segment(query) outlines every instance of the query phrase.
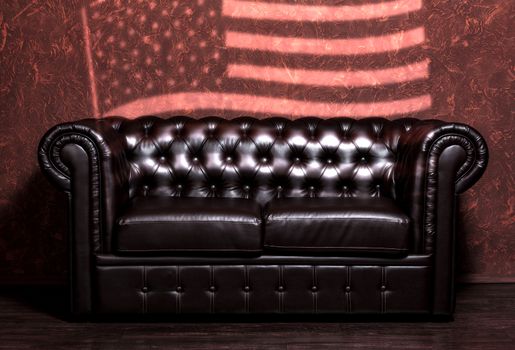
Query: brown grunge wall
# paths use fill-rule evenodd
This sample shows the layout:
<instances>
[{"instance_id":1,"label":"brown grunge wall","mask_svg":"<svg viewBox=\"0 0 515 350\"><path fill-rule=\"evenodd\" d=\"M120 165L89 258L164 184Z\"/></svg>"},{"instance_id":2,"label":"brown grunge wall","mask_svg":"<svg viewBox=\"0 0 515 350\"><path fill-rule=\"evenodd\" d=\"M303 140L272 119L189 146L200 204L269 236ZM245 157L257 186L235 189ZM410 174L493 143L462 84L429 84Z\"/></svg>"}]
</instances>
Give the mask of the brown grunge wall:
<instances>
[{"instance_id":1,"label":"brown grunge wall","mask_svg":"<svg viewBox=\"0 0 515 350\"><path fill-rule=\"evenodd\" d=\"M437 118L467 123L478 129L486 138L491 152L491 161L484 178L461 198L458 243L460 254L459 271L462 279L480 281L515 281L515 193L513 155L515 147L513 110L513 10L511 1L500 0L156 0L8 0L0 5L0 281L63 282L66 271L66 205L64 197L51 187L39 171L36 156L37 145L44 132L54 124L90 116L175 113L197 116L219 114L228 118L243 114L258 116L279 115L296 118L306 115L363 117L367 116Z\"/></svg>"}]
</instances>

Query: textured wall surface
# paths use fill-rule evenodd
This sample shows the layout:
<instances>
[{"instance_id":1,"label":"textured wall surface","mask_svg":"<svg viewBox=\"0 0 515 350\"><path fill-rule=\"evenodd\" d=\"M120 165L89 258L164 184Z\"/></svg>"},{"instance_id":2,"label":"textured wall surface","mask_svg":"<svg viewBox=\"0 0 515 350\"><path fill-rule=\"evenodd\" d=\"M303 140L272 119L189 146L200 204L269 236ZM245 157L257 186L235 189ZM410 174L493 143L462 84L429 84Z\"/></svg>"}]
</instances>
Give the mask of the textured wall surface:
<instances>
[{"instance_id":1,"label":"textured wall surface","mask_svg":"<svg viewBox=\"0 0 515 350\"><path fill-rule=\"evenodd\" d=\"M404 115L464 122L476 127L487 139L491 154L489 168L480 182L461 197L458 242L460 256L459 271L464 279L499 281L515 278L515 196L513 153L515 148L513 106L513 9L510 1L498 0L260 0L190 1L52 0L44 1L13 0L0 4L0 281L61 281L66 271L65 197L53 189L38 170L35 150L43 133L54 124L94 115L121 114L131 116L147 113L177 113L197 116L216 114L230 118L242 114L258 116L283 115L294 118L305 115L362 117L376 115L391 118Z\"/></svg>"}]
</instances>

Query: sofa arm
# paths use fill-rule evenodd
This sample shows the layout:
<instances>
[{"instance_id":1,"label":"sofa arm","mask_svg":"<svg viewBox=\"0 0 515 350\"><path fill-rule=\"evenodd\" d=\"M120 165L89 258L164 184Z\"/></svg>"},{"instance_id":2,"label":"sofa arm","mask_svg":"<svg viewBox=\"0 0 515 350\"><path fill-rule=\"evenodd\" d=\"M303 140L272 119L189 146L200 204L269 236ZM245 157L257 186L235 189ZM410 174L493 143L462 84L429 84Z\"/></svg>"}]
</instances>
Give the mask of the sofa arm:
<instances>
[{"instance_id":1,"label":"sofa arm","mask_svg":"<svg viewBox=\"0 0 515 350\"><path fill-rule=\"evenodd\" d=\"M104 119L86 119L74 122L57 125L47 132L40 142L38 155L41 169L56 186L69 194L71 207L70 216L72 223L89 227L89 240L92 245L91 249L94 253L110 251L110 238L113 224L116 214L116 208L120 208L124 201L128 200L128 192L127 187L129 171L129 167L125 154L123 138L119 135L115 128L122 120L118 118L108 118ZM84 218L76 217L78 213L84 213Z\"/></svg>"},{"instance_id":2,"label":"sofa arm","mask_svg":"<svg viewBox=\"0 0 515 350\"><path fill-rule=\"evenodd\" d=\"M429 253L433 251L435 231L437 226L436 203L438 197L446 197L449 205L454 201L454 196L470 188L481 176L486 168L488 160L488 151L486 143L482 137L475 129L463 124L451 123L436 120L416 121L409 131L402 135L399 140L398 156L394 171L396 197L399 204L403 206L412 218L415 234L414 251Z\"/></svg>"},{"instance_id":3,"label":"sofa arm","mask_svg":"<svg viewBox=\"0 0 515 350\"><path fill-rule=\"evenodd\" d=\"M411 217L414 241L413 246L414 252L432 254L434 279L433 288L433 314L438 315L451 315L454 310L455 291L454 286L455 260L455 221L456 197L474 184L481 176L486 168L488 160L488 150L485 141L477 131L467 125L432 120L414 122L412 128L399 138L398 157L394 172L396 200Z\"/></svg>"},{"instance_id":4,"label":"sofa arm","mask_svg":"<svg viewBox=\"0 0 515 350\"><path fill-rule=\"evenodd\" d=\"M41 168L52 182L67 193L69 206L69 237L68 241L70 253L69 270L70 308L73 315L84 315L92 312L92 270L94 254L110 251L112 227L116 216L116 208L120 208L128 198L128 186L129 166L125 155L123 138L114 129L120 125L121 119L110 118L101 120L89 119L58 125L47 132L40 142L38 155Z\"/></svg>"}]
</instances>

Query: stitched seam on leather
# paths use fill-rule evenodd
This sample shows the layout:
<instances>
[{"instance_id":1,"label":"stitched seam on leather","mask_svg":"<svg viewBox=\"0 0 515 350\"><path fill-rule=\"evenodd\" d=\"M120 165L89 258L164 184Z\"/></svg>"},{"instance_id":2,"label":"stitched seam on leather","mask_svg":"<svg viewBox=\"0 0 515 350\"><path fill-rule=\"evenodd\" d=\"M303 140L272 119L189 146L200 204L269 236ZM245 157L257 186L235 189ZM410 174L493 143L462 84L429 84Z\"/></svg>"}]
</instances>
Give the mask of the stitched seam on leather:
<instances>
[{"instance_id":1,"label":"stitched seam on leather","mask_svg":"<svg viewBox=\"0 0 515 350\"><path fill-rule=\"evenodd\" d=\"M262 223L261 221L257 222L251 222L231 220L192 220L188 222L182 221L171 221L173 220L167 221L163 220L161 221L155 220L153 221L138 221L118 222L117 224L120 226L141 225L158 224L163 224L167 223L176 225L177 224L185 224L190 225L196 223L214 223L212 222L221 223L239 224L244 225L250 225L254 226L259 225Z\"/></svg>"},{"instance_id":2,"label":"stitched seam on leather","mask_svg":"<svg viewBox=\"0 0 515 350\"><path fill-rule=\"evenodd\" d=\"M214 313L214 309L215 299L214 301L215 295L215 289L213 289L209 295L210 297L210 312L213 313ZM215 287L214 280L214 267L212 264L210 267L210 287Z\"/></svg>"},{"instance_id":3,"label":"stitched seam on leather","mask_svg":"<svg viewBox=\"0 0 515 350\"><path fill-rule=\"evenodd\" d=\"M313 298L313 310L315 314L318 313L318 308L317 301L318 303L317 296L317 292L316 290L312 292ZM316 287L318 286L317 279L317 266L313 264L312 271L313 286Z\"/></svg>"},{"instance_id":4,"label":"stitched seam on leather","mask_svg":"<svg viewBox=\"0 0 515 350\"><path fill-rule=\"evenodd\" d=\"M351 280L352 272L352 268L351 266L347 266L348 278L348 286L351 288L349 292L347 293L346 293L348 297L348 311L351 312L352 312L352 301L351 296L353 285L352 287Z\"/></svg>"},{"instance_id":5,"label":"stitched seam on leather","mask_svg":"<svg viewBox=\"0 0 515 350\"><path fill-rule=\"evenodd\" d=\"M179 265L177 265L177 272L176 276L177 280L177 287L182 286L182 284L180 276L180 270L181 270ZM181 313L181 292L179 291L177 291L177 300L178 304L177 313Z\"/></svg>"},{"instance_id":6,"label":"stitched seam on leather","mask_svg":"<svg viewBox=\"0 0 515 350\"><path fill-rule=\"evenodd\" d=\"M349 250L375 250L373 249L381 250L404 251L408 251L408 249L401 248L397 248L375 247L359 247L345 248L334 246L290 246L276 245L264 244L264 247L275 248L280 248L303 249L332 249L344 251Z\"/></svg>"},{"instance_id":7,"label":"stitched seam on leather","mask_svg":"<svg viewBox=\"0 0 515 350\"><path fill-rule=\"evenodd\" d=\"M271 215L268 218L266 223L269 223L269 221L294 221L309 220L322 219L326 221L353 221L357 220L373 222L383 222L396 223L406 225L404 224L409 224L409 221L393 220L386 219L381 219L355 218L343 218L319 217L315 218L309 217L275 217Z\"/></svg>"},{"instance_id":8,"label":"stitched seam on leather","mask_svg":"<svg viewBox=\"0 0 515 350\"><path fill-rule=\"evenodd\" d=\"M143 277L143 287L149 288L147 286L147 275L146 266L144 266L142 267ZM147 293L145 292L143 292L143 312L141 313L146 314L147 312Z\"/></svg>"},{"instance_id":9,"label":"stitched seam on leather","mask_svg":"<svg viewBox=\"0 0 515 350\"><path fill-rule=\"evenodd\" d=\"M176 248L172 249L173 248L167 249L168 248L158 249L153 249L141 250L118 248L117 251L122 252L157 252L161 251L180 252L193 252L197 251L208 252L217 252L221 251L226 252L262 252L262 250L260 249L252 250L254 249L223 249L219 248L213 249L204 249L200 248L190 249L180 249Z\"/></svg>"},{"instance_id":10,"label":"stitched seam on leather","mask_svg":"<svg viewBox=\"0 0 515 350\"><path fill-rule=\"evenodd\" d=\"M380 293L381 305L381 313L385 313L385 292L381 289ZM383 265L381 268L381 287L384 286L385 286L385 269Z\"/></svg>"},{"instance_id":11,"label":"stitched seam on leather","mask_svg":"<svg viewBox=\"0 0 515 350\"><path fill-rule=\"evenodd\" d=\"M279 312L283 313L284 311L284 305L283 296L283 292L279 292ZM284 267L285 266L281 265L279 267L279 285L282 286L283 286L284 282L283 281L283 271Z\"/></svg>"},{"instance_id":12,"label":"stitched seam on leather","mask_svg":"<svg viewBox=\"0 0 515 350\"><path fill-rule=\"evenodd\" d=\"M250 300L250 289L243 295L245 296L244 303L244 311L247 313L251 312L250 311L249 298ZM248 287L250 288L250 285L248 270L248 265L244 265L244 282L245 286L243 287Z\"/></svg>"}]
</instances>

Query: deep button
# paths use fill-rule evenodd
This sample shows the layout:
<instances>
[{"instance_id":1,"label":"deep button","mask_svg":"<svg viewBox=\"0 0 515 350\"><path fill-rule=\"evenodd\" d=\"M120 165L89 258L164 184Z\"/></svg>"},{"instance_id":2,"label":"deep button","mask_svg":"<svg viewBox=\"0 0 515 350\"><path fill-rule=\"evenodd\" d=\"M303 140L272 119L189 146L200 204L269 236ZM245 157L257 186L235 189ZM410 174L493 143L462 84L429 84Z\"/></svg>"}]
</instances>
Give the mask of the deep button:
<instances>
[{"instance_id":1,"label":"deep button","mask_svg":"<svg viewBox=\"0 0 515 350\"><path fill-rule=\"evenodd\" d=\"M283 292L284 291L284 287L283 286L279 286L277 290L280 292Z\"/></svg>"},{"instance_id":2,"label":"deep button","mask_svg":"<svg viewBox=\"0 0 515 350\"><path fill-rule=\"evenodd\" d=\"M386 286L384 285L381 286L381 290L382 292L386 291Z\"/></svg>"},{"instance_id":3,"label":"deep button","mask_svg":"<svg viewBox=\"0 0 515 350\"><path fill-rule=\"evenodd\" d=\"M232 162L232 157L228 156L226 159L226 160L228 163Z\"/></svg>"},{"instance_id":4,"label":"deep button","mask_svg":"<svg viewBox=\"0 0 515 350\"><path fill-rule=\"evenodd\" d=\"M177 189L181 189L184 187L180 184L178 184L177 187Z\"/></svg>"},{"instance_id":5,"label":"deep button","mask_svg":"<svg viewBox=\"0 0 515 350\"><path fill-rule=\"evenodd\" d=\"M282 186L277 186L277 191L280 192L284 189L283 188Z\"/></svg>"},{"instance_id":6,"label":"deep button","mask_svg":"<svg viewBox=\"0 0 515 350\"><path fill-rule=\"evenodd\" d=\"M197 157L193 157L192 161L193 159L193 162L198 162L198 158Z\"/></svg>"},{"instance_id":7,"label":"deep button","mask_svg":"<svg viewBox=\"0 0 515 350\"><path fill-rule=\"evenodd\" d=\"M366 161L366 157L361 157L361 161L365 162Z\"/></svg>"},{"instance_id":8,"label":"deep button","mask_svg":"<svg viewBox=\"0 0 515 350\"><path fill-rule=\"evenodd\" d=\"M211 190L215 190L216 188L216 184L215 186L214 184L210 186Z\"/></svg>"},{"instance_id":9,"label":"deep button","mask_svg":"<svg viewBox=\"0 0 515 350\"><path fill-rule=\"evenodd\" d=\"M249 286L245 286L244 289L245 292L249 292L250 291L250 287Z\"/></svg>"},{"instance_id":10,"label":"deep button","mask_svg":"<svg viewBox=\"0 0 515 350\"><path fill-rule=\"evenodd\" d=\"M348 294L351 290L351 287L350 286L346 286L345 290Z\"/></svg>"},{"instance_id":11,"label":"deep button","mask_svg":"<svg viewBox=\"0 0 515 350\"><path fill-rule=\"evenodd\" d=\"M160 159L161 162L165 162L166 160L167 159L163 156L161 156Z\"/></svg>"},{"instance_id":12,"label":"deep button","mask_svg":"<svg viewBox=\"0 0 515 350\"><path fill-rule=\"evenodd\" d=\"M210 286L209 289L210 292L215 292L216 291L216 287L214 286Z\"/></svg>"},{"instance_id":13,"label":"deep button","mask_svg":"<svg viewBox=\"0 0 515 350\"><path fill-rule=\"evenodd\" d=\"M348 190L348 186L344 185L343 188L343 190L346 190L344 191Z\"/></svg>"},{"instance_id":14,"label":"deep button","mask_svg":"<svg viewBox=\"0 0 515 350\"><path fill-rule=\"evenodd\" d=\"M328 160L327 158L327 163L330 164L334 163L333 162L333 161L330 157Z\"/></svg>"},{"instance_id":15,"label":"deep button","mask_svg":"<svg viewBox=\"0 0 515 350\"><path fill-rule=\"evenodd\" d=\"M312 191L316 190L315 189L315 187L313 186L309 186L309 190Z\"/></svg>"},{"instance_id":16,"label":"deep button","mask_svg":"<svg viewBox=\"0 0 515 350\"><path fill-rule=\"evenodd\" d=\"M297 157L293 160L297 163L300 162L300 158L298 157Z\"/></svg>"},{"instance_id":17,"label":"deep button","mask_svg":"<svg viewBox=\"0 0 515 350\"><path fill-rule=\"evenodd\" d=\"M265 157L264 156L261 160L262 163L264 163L268 162L268 159Z\"/></svg>"},{"instance_id":18,"label":"deep button","mask_svg":"<svg viewBox=\"0 0 515 350\"><path fill-rule=\"evenodd\" d=\"M144 288L143 286L141 290L143 293L147 293L149 291L148 287L144 286Z\"/></svg>"},{"instance_id":19,"label":"deep button","mask_svg":"<svg viewBox=\"0 0 515 350\"><path fill-rule=\"evenodd\" d=\"M247 192L250 190L250 186L246 185L244 186L243 187L244 191Z\"/></svg>"},{"instance_id":20,"label":"deep button","mask_svg":"<svg viewBox=\"0 0 515 350\"><path fill-rule=\"evenodd\" d=\"M316 286L312 286L311 290L313 291L311 292L317 292L318 291L318 287Z\"/></svg>"},{"instance_id":21,"label":"deep button","mask_svg":"<svg viewBox=\"0 0 515 350\"><path fill-rule=\"evenodd\" d=\"M183 292L183 288L181 286L177 286L176 289L177 292L179 293Z\"/></svg>"}]
</instances>

